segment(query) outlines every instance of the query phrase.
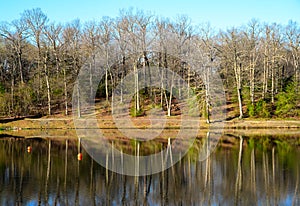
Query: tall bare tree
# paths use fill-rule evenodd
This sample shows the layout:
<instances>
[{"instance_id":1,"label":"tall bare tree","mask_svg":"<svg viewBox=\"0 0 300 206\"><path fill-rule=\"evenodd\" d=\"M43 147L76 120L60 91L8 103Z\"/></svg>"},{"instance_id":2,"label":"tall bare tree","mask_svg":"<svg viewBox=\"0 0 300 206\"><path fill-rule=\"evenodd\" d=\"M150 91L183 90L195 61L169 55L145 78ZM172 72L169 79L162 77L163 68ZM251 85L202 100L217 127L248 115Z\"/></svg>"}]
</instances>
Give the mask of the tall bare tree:
<instances>
[{"instance_id":1,"label":"tall bare tree","mask_svg":"<svg viewBox=\"0 0 300 206\"><path fill-rule=\"evenodd\" d=\"M16 53L20 76L20 81L23 85L24 83L23 71L22 60L22 52L26 39L28 36L26 32L27 32L28 28L24 21L22 19L19 19L12 21L12 23L3 23L0 27L0 32L1 36L5 37L11 44L12 48L13 48L15 53Z\"/></svg>"},{"instance_id":2,"label":"tall bare tree","mask_svg":"<svg viewBox=\"0 0 300 206\"><path fill-rule=\"evenodd\" d=\"M77 19L72 22L66 25L63 30L63 39L64 43L63 48L64 57L68 63L66 66L70 67L72 71L71 72L72 76L78 77L77 76L78 74L82 64L82 56L80 52L81 30L81 26L80 21ZM77 107L78 117L82 116L81 115L80 100L80 89L78 85L78 82L74 82L77 84L76 88L75 86L78 97ZM65 74L65 69L64 72Z\"/></svg>"},{"instance_id":3,"label":"tall bare tree","mask_svg":"<svg viewBox=\"0 0 300 206\"><path fill-rule=\"evenodd\" d=\"M100 47L100 39L99 28L96 22L94 21L90 21L92 22L87 22L84 27L82 35L83 44L82 49L84 50L85 56L89 59L91 59L89 63L89 73L90 91L90 100L92 101L94 97L93 84L93 77L94 73L96 70L96 54Z\"/></svg>"},{"instance_id":4,"label":"tall bare tree","mask_svg":"<svg viewBox=\"0 0 300 206\"><path fill-rule=\"evenodd\" d=\"M63 26L60 24L51 23L50 25L46 27L44 32L46 37L49 42L50 46L50 52L52 56L53 54L55 61L55 67L54 65L56 72L56 80L59 81L60 73L62 70L63 72L63 79L64 101L65 115L68 115L68 105L67 90L66 69L64 65L63 64L63 41L62 36ZM60 86L60 84L59 84L55 86Z\"/></svg>"},{"instance_id":5,"label":"tall bare tree","mask_svg":"<svg viewBox=\"0 0 300 206\"><path fill-rule=\"evenodd\" d=\"M120 92L120 101L122 104L123 100L123 79L126 74L126 55L127 51L128 43L127 39L129 35L126 28L127 28L127 22L126 18L121 18L123 17L116 19L114 24L113 25L114 32L113 33L113 38L116 40L117 44L117 55L119 58L121 62L121 67Z\"/></svg>"},{"instance_id":6,"label":"tall bare tree","mask_svg":"<svg viewBox=\"0 0 300 206\"><path fill-rule=\"evenodd\" d=\"M292 58L292 62L294 73L294 80L296 85L298 86L299 84L300 79L299 78L299 73L300 55L300 43L299 45L300 39L300 28L297 22L289 21L288 25L286 27L286 37L288 41L287 44L288 48Z\"/></svg>"},{"instance_id":7,"label":"tall bare tree","mask_svg":"<svg viewBox=\"0 0 300 206\"><path fill-rule=\"evenodd\" d=\"M231 67L234 73L234 75L236 86L237 95L239 108L239 119L243 118L243 114L242 93L242 78L243 66L242 59L243 51L241 50L240 43L241 42L240 38L241 36L236 28L233 28L226 33L222 33L222 43L223 43L221 47L222 52L221 53L222 57L225 61L227 66Z\"/></svg>"},{"instance_id":8,"label":"tall bare tree","mask_svg":"<svg viewBox=\"0 0 300 206\"><path fill-rule=\"evenodd\" d=\"M258 20L252 19L248 24L245 32L244 33L245 38L246 54L247 61L249 62L247 68L249 71L249 76L250 98L251 104L254 105L255 97L255 76L257 64L259 57L260 53L259 52L259 37L261 30Z\"/></svg>"},{"instance_id":9,"label":"tall bare tree","mask_svg":"<svg viewBox=\"0 0 300 206\"><path fill-rule=\"evenodd\" d=\"M40 68L42 56L41 51L41 36L44 28L48 21L48 17L44 14L40 8L35 8L30 10L25 10L22 15L22 19L26 22L31 31L32 36L33 34L33 39L35 43L38 50L37 63L38 78L39 88L40 90L37 91L38 98L40 98L40 91L42 87L41 80L41 66Z\"/></svg>"},{"instance_id":10,"label":"tall bare tree","mask_svg":"<svg viewBox=\"0 0 300 206\"><path fill-rule=\"evenodd\" d=\"M100 37L100 41L102 46L102 50L104 55L105 63L105 86L106 102L110 101L109 100L108 80L109 73L110 67L110 60L111 60L109 56L110 49L110 45L112 38L112 33L113 29L112 24L112 20L108 17L103 17L99 25Z\"/></svg>"}]
</instances>

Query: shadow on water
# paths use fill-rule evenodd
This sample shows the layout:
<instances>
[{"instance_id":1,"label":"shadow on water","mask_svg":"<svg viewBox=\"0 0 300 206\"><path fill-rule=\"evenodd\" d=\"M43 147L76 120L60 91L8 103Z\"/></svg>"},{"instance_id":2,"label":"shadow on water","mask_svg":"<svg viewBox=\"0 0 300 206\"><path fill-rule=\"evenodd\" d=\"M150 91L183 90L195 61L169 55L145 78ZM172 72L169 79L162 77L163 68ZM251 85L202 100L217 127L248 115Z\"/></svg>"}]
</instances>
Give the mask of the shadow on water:
<instances>
[{"instance_id":1,"label":"shadow on water","mask_svg":"<svg viewBox=\"0 0 300 206\"><path fill-rule=\"evenodd\" d=\"M138 177L121 175L110 171L101 166L90 157L75 139L28 139L12 138L0 139L0 205L7 205L150 205L293 205L300 205L299 193L300 153L299 147L284 145L283 141L277 143L266 140L268 144L259 138L249 138L241 136L237 136L232 147L219 147L206 159L199 161L201 149L208 147L207 142L198 139L185 157L172 167L159 173L151 175ZM139 143L141 149L146 148L143 143ZM263 142L266 146L260 146ZM168 147L168 143L163 145ZM78 156L79 152L83 156Z\"/></svg>"}]
</instances>

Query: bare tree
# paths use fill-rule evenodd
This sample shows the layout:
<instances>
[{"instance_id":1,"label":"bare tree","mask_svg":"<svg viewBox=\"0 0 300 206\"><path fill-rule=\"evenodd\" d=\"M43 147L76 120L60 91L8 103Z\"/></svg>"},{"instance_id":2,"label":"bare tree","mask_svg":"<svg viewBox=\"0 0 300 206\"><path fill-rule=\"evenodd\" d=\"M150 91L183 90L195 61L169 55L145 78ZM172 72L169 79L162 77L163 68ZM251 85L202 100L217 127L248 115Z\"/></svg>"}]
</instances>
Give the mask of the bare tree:
<instances>
[{"instance_id":1,"label":"bare tree","mask_svg":"<svg viewBox=\"0 0 300 206\"><path fill-rule=\"evenodd\" d=\"M118 18L113 25L114 30L113 34L113 38L117 41L117 56L120 58L121 62L121 74L120 85L120 101L122 104L123 100L123 79L126 74L126 53L128 45L128 43L127 39L129 35L126 28L127 28L127 22L126 18Z\"/></svg>"},{"instance_id":2,"label":"bare tree","mask_svg":"<svg viewBox=\"0 0 300 206\"><path fill-rule=\"evenodd\" d=\"M134 20L137 26L136 31L132 33L134 39L135 37L138 41L138 45L140 45L141 55L143 59L142 61L142 65L144 70L144 75L145 91L146 93L150 92L148 90L149 90L146 86L149 79L149 83L151 86L151 74L147 51L151 42L152 42L154 37L150 38L149 33L151 32L152 26L152 20L153 16L150 14L146 14L142 11L138 10L136 14L135 16L134 14ZM147 70L146 68L147 65ZM152 91L150 94L151 95Z\"/></svg>"},{"instance_id":3,"label":"bare tree","mask_svg":"<svg viewBox=\"0 0 300 206\"><path fill-rule=\"evenodd\" d=\"M249 75L250 95L250 100L252 105L254 105L255 97L255 93L254 95L255 89L255 76L258 59L260 54L259 51L259 41L260 29L258 21L254 19L253 19L248 23L248 27L244 30L247 30L244 33L246 40L245 44L247 48L246 50L246 54L248 62Z\"/></svg>"},{"instance_id":4,"label":"bare tree","mask_svg":"<svg viewBox=\"0 0 300 206\"><path fill-rule=\"evenodd\" d=\"M66 73L66 69L64 65L63 64L63 41L62 37L63 27L61 24L57 24L51 23L50 25L46 27L44 32L49 42L50 46L50 51L52 55L53 55L55 60L56 80L59 81L59 74L62 70L63 72L63 79L64 97L65 115L68 115L68 109L67 86ZM59 84L55 86L60 86L60 84Z\"/></svg>"},{"instance_id":5,"label":"bare tree","mask_svg":"<svg viewBox=\"0 0 300 206\"><path fill-rule=\"evenodd\" d=\"M43 69L45 77L46 86L47 92L47 101L48 111L48 115L51 115L51 96L50 79L50 74L48 66L49 51L49 47L48 42L43 42L43 50L41 50L43 54Z\"/></svg>"},{"instance_id":6,"label":"bare tree","mask_svg":"<svg viewBox=\"0 0 300 206\"><path fill-rule=\"evenodd\" d=\"M99 25L100 37L100 41L102 46L102 50L104 55L105 63L105 84L106 102L110 101L109 100L108 82L108 78L110 67L110 63L109 52L110 46L109 48L112 38L112 28L113 30L112 24L112 20L108 17L103 17Z\"/></svg>"},{"instance_id":7,"label":"bare tree","mask_svg":"<svg viewBox=\"0 0 300 206\"><path fill-rule=\"evenodd\" d=\"M154 32L156 36L156 38L154 43L155 47L158 52L158 61L157 65L159 70L160 70L160 88L161 86L160 93L160 104L163 105L164 92L163 87L164 89L164 80L163 82L164 76L164 72L163 68L168 68L167 52L168 48L167 44L168 38L168 31L170 24L169 20L167 19L158 19L158 17L155 21L155 27Z\"/></svg>"},{"instance_id":8,"label":"bare tree","mask_svg":"<svg viewBox=\"0 0 300 206\"><path fill-rule=\"evenodd\" d=\"M19 19L12 21L12 24L4 23L0 26L0 32L1 36L2 36L10 42L13 49L17 56L18 68L19 66L20 80L23 85L24 83L23 71L22 60L22 52L26 38L28 37L27 33L28 28L24 21L22 19Z\"/></svg>"},{"instance_id":9,"label":"bare tree","mask_svg":"<svg viewBox=\"0 0 300 206\"><path fill-rule=\"evenodd\" d=\"M63 39L64 43L63 47L64 57L67 61L68 62L68 66L72 68L72 73L76 78L78 74L82 64L82 56L80 52L81 31L81 25L79 20L74 20L74 21L66 25L63 31ZM78 97L77 107L78 111L78 117L82 116L81 115L80 100L80 89L77 82L74 83L77 84L76 88L75 86ZM65 74L65 69L64 72Z\"/></svg>"},{"instance_id":10,"label":"bare tree","mask_svg":"<svg viewBox=\"0 0 300 206\"><path fill-rule=\"evenodd\" d=\"M290 21L289 22L286 28L286 35L288 42L288 49L291 54L292 58L292 62L294 73L294 80L297 87L299 84L299 71L300 53L300 43L299 45L300 39L300 30L299 26L296 22Z\"/></svg>"},{"instance_id":11,"label":"bare tree","mask_svg":"<svg viewBox=\"0 0 300 206\"><path fill-rule=\"evenodd\" d=\"M128 11L121 11L121 17L126 23L126 27L125 28L128 34L128 50L132 57L133 58L132 65L133 70L135 79L134 82L135 88L134 86L135 94L135 114L136 116L139 111L140 113L140 105L139 84L139 79L138 66L140 59L140 46L141 48L140 42L139 42L137 37L138 33L138 29L136 26L136 16L132 13L132 9Z\"/></svg>"},{"instance_id":12,"label":"bare tree","mask_svg":"<svg viewBox=\"0 0 300 206\"><path fill-rule=\"evenodd\" d=\"M271 65L271 101L273 105L275 102L275 94L278 93L279 70L281 64L284 59L282 55L283 55L282 50L283 43L283 39L281 35L281 26L276 24L272 24L270 29L271 57L270 61Z\"/></svg>"},{"instance_id":13,"label":"bare tree","mask_svg":"<svg viewBox=\"0 0 300 206\"><path fill-rule=\"evenodd\" d=\"M211 122L210 113L211 103L213 96L212 98L211 91L211 75L216 66L214 62L215 61L217 52L215 42L213 38L214 32L210 25L211 24L205 24L200 27L200 38L192 40L199 43L196 45L197 49L195 53L202 59L197 60L199 61L199 65L201 65L202 69L201 69L205 92L205 104L206 118L206 122L209 123Z\"/></svg>"},{"instance_id":14,"label":"bare tree","mask_svg":"<svg viewBox=\"0 0 300 206\"><path fill-rule=\"evenodd\" d=\"M42 87L41 82L41 68L40 68L42 56L41 51L41 37L43 30L45 26L48 21L46 14L44 14L40 8L34 8L36 9L26 10L24 11L22 15L22 19L26 22L31 31L31 33L33 36L34 41L38 50L37 62L38 78L39 85L40 91ZM38 89L38 98L40 98L40 92Z\"/></svg>"},{"instance_id":15,"label":"bare tree","mask_svg":"<svg viewBox=\"0 0 300 206\"><path fill-rule=\"evenodd\" d=\"M89 61L89 72L90 92L90 99L92 102L94 97L93 84L93 77L94 73L96 70L96 54L98 50L100 47L100 40L99 28L96 22L95 21L91 21L86 23L82 34L82 38L83 42L82 49L87 59L92 59L90 60Z\"/></svg>"},{"instance_id":16,"label":"bare tree","mask_svg":"<svg viewBox=\"0 0 300 206\"><path fill-rule=\"evenodd\" d=\"M176 55L182 61L187 61L186 57L190 55L190 44L193 33L193 28L191 24L191 20L188 16L184 15L180 15L178 16L177 16L170 29L175 38L174 45L175 46L174 51L171 51L173 55ZM177 83L179 88L178 89L178 95L180 99L181 97L181 84L180 79ZM178 75L183 75L184 70L183 66L185 65L183 64L179 67L179 71L176 71L180 74Z\"/></svg>"},{"instance_id":17,"label":"bare tree","mask_svg":"<svg viewBox=\"0 0 300 206\"><path fill-rule=\"evenodd\" d=\"M223 43L221 47L222 52L221 54L226 63L226 66L230 66L233 70L235 79L237 94L239 109L239 119L243 118L242 97L242 77L243 65L242 60L241 58L243 54L239 44L241 42L240 40L240 36L238 30L235 28L230 29L227 33L222 33L222 39Z\"/></svg>"}]
</instances>

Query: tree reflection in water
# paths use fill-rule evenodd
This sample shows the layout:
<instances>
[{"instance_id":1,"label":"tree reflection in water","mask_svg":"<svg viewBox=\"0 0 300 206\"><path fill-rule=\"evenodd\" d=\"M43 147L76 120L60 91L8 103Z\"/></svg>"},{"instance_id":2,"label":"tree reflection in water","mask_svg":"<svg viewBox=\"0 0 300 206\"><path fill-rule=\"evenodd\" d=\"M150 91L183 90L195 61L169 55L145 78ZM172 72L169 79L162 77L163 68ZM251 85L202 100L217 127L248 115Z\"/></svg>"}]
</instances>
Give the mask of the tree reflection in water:
<instances>
[{"instance_id":1,"label":"tree reflection in water","mask_svg":"<svg viewBox=\"0 0 300 206\"><path fill-rule=\"evenodd\" d=\"M232 205L300 205L299 190L299 165L300 152L298 147L289 147L286 151L275 144L270 148L260 148L256 145L252 145L241 135L232 148L219 148L206 159L199 161L200 148L204 149L206 142L197 141L195 145L185 157L173 167L160 173L142 177L136 177L120 175L109 171L90 158L83 148L78 147L78 142L74 140L12 139L0 139L0 205L116 205L209 205L213 204ZM143 147L142 143L133 144L137 155ZM83 159L79 162L76 156L79 152L83 153ZM33 150L28 153L26 149L29 144ZM175 151L169 150L169 155ZM106 161L114 161L112 158Z\"/></svg>"}]
</instances>

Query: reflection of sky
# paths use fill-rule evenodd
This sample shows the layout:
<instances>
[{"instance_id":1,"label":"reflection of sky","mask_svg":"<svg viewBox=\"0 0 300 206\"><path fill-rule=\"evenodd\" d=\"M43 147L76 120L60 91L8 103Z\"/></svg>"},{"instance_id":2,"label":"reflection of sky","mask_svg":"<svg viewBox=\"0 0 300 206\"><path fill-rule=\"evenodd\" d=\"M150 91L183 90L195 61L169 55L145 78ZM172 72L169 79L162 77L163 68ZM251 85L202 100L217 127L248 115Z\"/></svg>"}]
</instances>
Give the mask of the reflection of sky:
<instances>
[{"instance_id":1,"label":"reflection of sky","mask_svg":"<svg viewBox=\"0 0 300 206\"><path fill-rule=\"evenodd\" d=\"M289 194L283 203L285 205L292 205L293 201L293 198L295 198L290 195ZM281 203L280 204L281 206Z\"/></svg>"},{"instance_id":2,"label":"reflection of sky","mask_svg":"<svg viewBox=\"0 0 300 206\"><path fill-rule=\"evenodd\" d=\"M30 206L34 206L38 205L38 202L33 200L30 201L25 205Z\"/></svg>"},{"instance_id":3,"label":"reflection of sky","mask_svg":"<svg viewBox=\"0 0 300 206\"><path fill-rule=\"evenodd\" d=\"M283 195L282 198L283 198L282 201L278 202L277 201L277 205L283 205L288 206L292 205L293 201L293 200L295 197L290 194L287 194L286 198L284 199ZM258 203L258 205L265 205L266 201L265 199L261 199ZM270 201L271 199L271 204L273 203L275 206L275 200L271 198Z\"/></svg>"},{"instance_id":4,"label":"reflection of sky","mask_svg":"<svg viewBox=\"0 0 300 206\"><path fill-rule=\"evenodd\" d=\"M58 0L46 1L30 0L22 1L12 0L2 2L0 7L1 19L9 21L18 18L20 13L27 9L39 7L47 14L50 20L58 22L66 22L78 18L83 21L102 18L100 17L105 16L114 17L118 15L120 9L132 7L154 12L157 16L166 16L172 18L179 14L186 14L191 17L194 23L206 22L209 21L212 25L224 29L233 26L239 26L246 23L253 18L257 18L262 21L286 24L289 19L300 22L300 0L294 0L276 1L272 0L248 0L244 1L236 0L213 0L209 1L189 0L181 1L183 0L153 0L149 1L133 0L114 0L110 1L104 0L88 0L84 1L78 0Z\"/></svg>"}]
</instances>

